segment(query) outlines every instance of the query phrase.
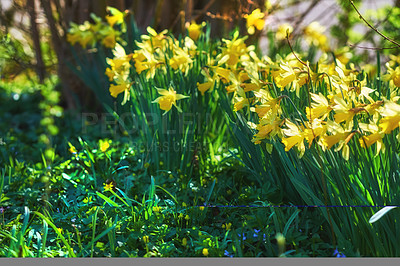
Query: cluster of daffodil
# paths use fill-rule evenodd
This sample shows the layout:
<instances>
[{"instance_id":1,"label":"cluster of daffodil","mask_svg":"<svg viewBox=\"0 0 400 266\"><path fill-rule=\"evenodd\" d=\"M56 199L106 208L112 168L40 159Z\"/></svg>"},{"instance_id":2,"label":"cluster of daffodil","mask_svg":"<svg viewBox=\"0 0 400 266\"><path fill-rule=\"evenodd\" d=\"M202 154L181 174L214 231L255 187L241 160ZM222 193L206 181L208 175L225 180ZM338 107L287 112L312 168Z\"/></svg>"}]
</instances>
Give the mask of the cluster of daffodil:
<instances>
[{"instance_id":1,"label":"cluster of daffodil","mask_svg":"<svg viewBox=\"0 0 400 266\"><path fill-rule=\"evenodd\" d=\"M192 66L194 58L198 53L197 47L195 41L199 38L203 25L193 23L188 26L189 37L184 38L181 42L169 35L166 35L167 30L158 33L150 27L147 27L148 35L141 35L141 42L136 43L139 48L131 54L126 55L124 48L121 45L117 44L114 50L114 58L107 58L107 62L109 66L106 70L106 74L112 83L109 90L113 97L117 97L120 93L124 92L124 96L123 105L129 98L129 92L132 82L130 74L130 70L133 65L137 74L145 73L147 79L153 79L157 71L161 74L167 74L167 67L186 74ZM158 103L160 108L167 112L171 109L173 105L181 112L180 108L176 105L176 101L189 97L177 93L171 86L169 89L157 89L161 96L154 100L154 103Z\"/></svg>"},{"instance_id":2,"label":"cluster of daffodil","mask_svg":"<svg viewBox=\"0 0 400 266\"><path fill-rule=\"evenodd\" d=\"M349 157L349 141L356 136L361 146L366 148L376 143L376 153L383 152L385 148L382 140L385 135L389 134L399 126L400 120L400 106L397 102L400 98L398 87L400 86L400 67L393 68L388 65L388 74L383 76L383 80L390 81L390 88L386 98L375 89L366 87L367 79L358 80L359 73L351 64L349 69L345 64L348 60L343 51L339 52L335 61L329 62L325 53L318 62L318 69L299 59L298 55L290 54L285 58L280 58L276 63L267 57L259 58L254 51L254 46L247 47L244 42L245 38L238 38L237 33L232 40L223 40L225 44L216 58L214 66L209 66L203 73L207 81L197 85L203 95L207 90L211 90L219 84L223 84L228 93L233 95L233 107L235 111L244 110L256 113L258 118L258 124L248 122L249 126L257 131L252 142L259 144L263 142L267 142L267 150L271 152L272 146L270 140L277 137L283 142L286 152L296 146L301 158L306 150L305 141L310 147L314 141L325 150L336 146L335 151L341 151L346 161ZM300 97L306 95L302 106L296 106L296 110L304 109L305 117L298 112L298 119L285 118L281 103L284 98ZM300 92L306 89L306 94ZM400 139L400 134L396 137Z\"/></svg>"},{"instance_id":3,"label":"cluster of daffodil","mask_svg":"<svg viewBox=\"0 0 400 266\"><path fill-rule=\"evenodd\" d=\"M91 17L95 23L90 23L89 21L85 21L83 24L79 25L75 23L71 23L71 27L67 35L67 41L73 45L79 43L83 48L87 48L89 46L93 46L97 43L101 43L103 45L107 48L114 48L122 32L126 30L124 19L127 13L123 12L111 7L107 7L107 11L111 14L106 16L107 23L103 22L101 18L91 13ZM121 29L119 30L114 28L115 25L120 25Z\"/></svg>"},{"instance_id":4,"label":"cluster of daffodil","mask_svg":"<svg viewBox=\"0 0 400 266\"><path fill-rule=\"evenodd\" d=\"M318 63L314 66L300 60L298 55L292 53L283 58L278 55L275 62L266 56L260 58L255 51L255 47L246 45L247 36L240 38L237 31L231 40L223 39L219 52L208 53L207 66L202 68L201 72L205 81L196 83L201 96L215 88L223 87L232 98L233 109L237 112L241 110L254 113L257 118L256 123L248 122L249 126L257 131L252 142L256 144L266 143L267 151L271 152L273 139L278 138L285 146L287 152L295 146L302 157L306 149L306 142L310 148L313 143L320 145L324 151L335 147L335 151L341 151L344 158L349 159L349 141L354 137L358 138L361 147L369 147L376 144L376 154L384 151L383 137L399 127L400 120L400 106L397 102L400 97L398 88L400 84L400 70L398 58L394 57L387 65L388 71L383 77L383 81L389 81L389 91L384 94L374 88L367 87L366 77L359 81L360 74L349 61L350 55L347 49L336 50L334 59L329 61L326 52L322 55ZM188 36L179 41L167 33L166 29L159 33L149 27L148 34L141 36L141 41L136 43L138 49L131 54L126 54L124 48L118 44L114 47L114 58L107 58L108 67L106 73L112 83L109 90L113 97L117 97L120 93L124 93L123 105L129 98L131 85L133 82L131 72L133 68L138 75L143 74L147 80L152 79L157 75L167 74L167 69L186 74L196 65L197 55L206 51L199 51L196 42L202 32L203 25L192 23L188 27ZM156 90L161 95L152 102L159 104L160 109L167 112L174 106L181 111L176 104L178 100L190 97L178 93L171 87ZM310 45L317 46L324 52L329 50L327 38L323 33L323 29L318 23L313 23L304 29L305 36ZM256 10L246 17L251 34L255 29L262 30L264 14ZM303 97L301 106L294 106L298 114L297 119L285 117L281 100L286 99L285 104L294 104L294 97ZM277 31L277 39L283 39L284 32L289 33L294 30L289 25L284 25Z\"/></svg>"}]
</instances>

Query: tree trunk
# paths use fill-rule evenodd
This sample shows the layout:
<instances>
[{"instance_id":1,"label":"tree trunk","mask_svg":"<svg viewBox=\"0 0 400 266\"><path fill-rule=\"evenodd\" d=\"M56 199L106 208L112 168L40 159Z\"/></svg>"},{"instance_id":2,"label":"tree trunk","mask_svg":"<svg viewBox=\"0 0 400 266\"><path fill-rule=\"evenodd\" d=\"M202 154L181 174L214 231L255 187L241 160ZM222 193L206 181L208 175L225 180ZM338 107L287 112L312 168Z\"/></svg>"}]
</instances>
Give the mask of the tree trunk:
<instances>
[{"instance_id":1,"label":"tree trunk","mask_svg":"<svg viewBox=\"0 0 400 266\"><path fill-rule=\"evenodd\" d=\"M40 83L43 83L44 79L46 75L45 66L43 59L40 43L40 34L37 23L37 16L36 11L35 0L27 0L26 6L30 17L30 21L31 35L35 52L36 60L36 67L35 65L37 75L38 75Z\"/></svg>"}]
</instances>

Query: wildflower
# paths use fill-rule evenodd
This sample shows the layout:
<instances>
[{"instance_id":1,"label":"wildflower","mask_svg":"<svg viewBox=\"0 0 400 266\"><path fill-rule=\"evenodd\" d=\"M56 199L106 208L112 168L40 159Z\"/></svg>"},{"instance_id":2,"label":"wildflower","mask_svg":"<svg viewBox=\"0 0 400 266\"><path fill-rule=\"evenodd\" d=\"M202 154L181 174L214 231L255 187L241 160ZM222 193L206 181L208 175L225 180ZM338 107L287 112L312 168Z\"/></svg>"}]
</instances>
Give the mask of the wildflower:
<instances>
[{"instance_id":1,"label":"wildflower","mask_svg":"<svg viewBox=\"0 0 400 266\"><path fill-rule=\"evenodd\" d=\"M187 245L187 238L183 238L182 241L182 245L185 246Z\"/></svg>"},{"instance_id":2,"label":"wildflower","mask_svg":"<svg viewBox=\"0 0 400 266\"><path fill-rule=\"evenodd\" d=\"M100 149L102 152L106 152L110 146L110 144L108 140L100 140L99 143Z\"/></svg>"},{"instance_id":3,"label":"wildflower","mask_svg":"<svg viewBox=\"0 0 400 266\"><path fill-rule=\"evenodd\" d=\"M265 23L264 16L265 18L265 14L261 12L261 10L257 8L250 14L246 14L244 17L246 20L247 29L249 34L252 35L255 33L255 29L259 30L260 32L264 27Z\"/></svg>"},{"instance_id":4,"label":"wildflower","mask_svg":"<svg viewBox=\"0 0 400 266\"><path fill-rule=\"evenodd\" d=\"M254 229L254 232L253 237L256 238L258 237L258 234L261 230Z\"/></svg>"},{"instance_id":5,"label":"wildflower","mask_svg":"<svg viewBox=\"0 0 400 266\"><path fill-rule=\"evenodd\" d=\"M207 248L203 248L202 253L204 256L208 256L209 254L209 252Z\"/></svg>"},{"instance_id":6,"label":"wildflower","mask_svg":"<svg viewBox=\"0 0 400 266\"><path fill-rule=\"evenodd\" d=\"M224 252L224 254L225 256L230 257L232 258L234 255L229 253L226 249Z\"/></svg>"},{"instance_id":7,"label":"wildflower","mask_svg":"<svg viewBox=\"0 0 400 266\"><path fill-rule=\"evenodd\" d=\"M333 256L340 258L341 257L346 257L343 253L339 252L337 248L334 250Z\"/></svg>"},{"instance_id":8,"label":"wildflower","mask_svg":"<svg viewBox=\"0 0 400 266\"><path fill-rule=\"evenodd\" d=\"M92 198L91 195L88 199L88 197L86 197L83 199L83 203L87 204L92 202Z\"/></svg>"},{"instance_id":9,"label":"wildflower","mask_svg":"<svg viewBox=\"0 0 400 266\"><path fill-rule=\"evenodd\" d=\"M239 232L238 237L241 238L242 241L245 241L247 239L244 233L240 234Z\"/></svg>"},{"instance_id":10,"label":"wildflower","mask_svg":"<svg viewBox=\"0 0 400 266\"><path fill-rule=\"evenodd\" d=\"M77 151L75 147L71 145L70 144L69 152L73 154L77 154Z\"/></svg>"},{"instance_id":11,"label":"wildflower","mask_svg":"<svg viewBox=\"0 0 400 266\"><path fill-rule=\"evenodd\" d=\"M110 183L106 184L107 183L103 183L104 189L104 191L111 191L113 189L114 185L111 181Z\"/></svg>"},{"instance_id":12,"label":"wildflower","mask_svg":"<svg viewBox=\"0 0 400 266\"><path fill-rule=\"evenodd\" d=\"M145 235L147 236L143 236L143 238L142 238L144 243L146 244L149 243L149 236Z\"/></svg>"},{"instance_id":13,"label":"wildflower","mask_svg":"<svg viewBox=\"0 0 400 266\"><path fill-rule=\"evenodd\" d=\"M182 99L187 98L190 96L185 96L181 94L177 94L175 90L173 88L169 88L169 90L161 89L157 88L158 92L158 93L162 95L153 101L152 103L158 103L160 108L160 109L165 111L164 115L165 114L172 108L172 105L174 105L180 113L181 112L183 111L176 105L176 101Z\"/></svg>"},{"instance_id":14,"label":"wildflower","mask_svg":"<svg viewBox=\"0 0 400 266\"><path fill-rule=\"evenodd\" d=\"M204 211L205 207L204 206L200 206L199 209L200 211Z\"/></svg>"},{"instance_id":15,"label":"wildflower","mask_svg":"<svg viewBox=\"0 0 400 266\"><path fill-rule=\"evenodd\" d=\"M186 215L185 217L185 221L186 219L187 221L191 219L190 218L189 215Z\"/></svg>"},{"instance_id":16,"label":"wildflower","mask_svg":"<svg viewBox=\"0 0 400 266\"><path fill-rule=\"evenodd\" d=\"M161 208L158 206L153 206L153 209L152 207L153 212L160 212Z\"/></svg>"}]
</instances>

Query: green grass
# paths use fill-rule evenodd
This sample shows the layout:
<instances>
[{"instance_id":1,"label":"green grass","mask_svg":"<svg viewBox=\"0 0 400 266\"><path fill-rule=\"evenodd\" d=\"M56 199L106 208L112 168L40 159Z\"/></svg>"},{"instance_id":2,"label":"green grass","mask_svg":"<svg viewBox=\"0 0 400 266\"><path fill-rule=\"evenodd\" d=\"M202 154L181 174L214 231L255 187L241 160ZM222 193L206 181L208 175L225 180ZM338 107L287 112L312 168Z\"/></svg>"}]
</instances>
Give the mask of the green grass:
<instances>
[{"instance_id":1,"label":"green grass","mask_svg":"<svg viewBox=\"0 0 400 266\"><path fill-rule=\"evenodd\" d=\"M25 92L12 106L1 104L1 115L5 118L1 133L5 145L0 146L2 167L1 176L0 257L138 257L149 256L180 257L203 256L202 251L207 248L210 256L243 256L256 257L281 255L274 236L281 231L286 237L285 256L331 256L334 248L329 242L328 231L321 231L320 227L327 222L320 216L315 216L316 210L308 208L273 208L263 197L257 181L237 159L235 153L214 154L219 160L195 178L188 178L178 171L163 170L161 165L157 172L144 166L142 153L134 148L135 140L122 135L108 136L113 141L106 153L101 152L98 145L100 124L87 126L86 134L82 134L82 121L75 120L66 113L56 123L63 135L51 136L51 143L57 144L55 157L51 160L41 157L46 146L32 145L41 133L39 125L42 117L41 110L32 108L27 114L24 106L36 106L41 99L35 93ZM27 121L31 135L18 131L19 124ZM117 189L113 191L104 191L103 183L113 182ZM68 141L72 143L79 152L75 155L68 152ZM2 103L11 100L12 94L1 92ZM251 208L239 207L222 207L223 205L234 206L260 206ZM221 206L200 208L204 203ZM226 230L222 225L232 223L230 230ZM149 243L144 243L143 236L149 236ZM20 123L14 117L24 117ZM185 237L188 243L184 246L182 242Z\"/></svg>"}]
</instances>

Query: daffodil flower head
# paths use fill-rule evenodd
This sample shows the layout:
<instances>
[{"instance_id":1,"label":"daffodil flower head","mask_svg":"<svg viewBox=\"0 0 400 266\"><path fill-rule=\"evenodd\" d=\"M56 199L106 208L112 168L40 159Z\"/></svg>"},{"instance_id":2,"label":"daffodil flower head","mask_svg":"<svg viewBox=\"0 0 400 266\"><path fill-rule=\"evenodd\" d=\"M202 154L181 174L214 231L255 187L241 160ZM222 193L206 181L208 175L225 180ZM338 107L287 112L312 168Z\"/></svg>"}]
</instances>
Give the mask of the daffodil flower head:
<instances>
[{"instance_id":1,"label":"daffodil flower head","mask_svg":"<svg viewBox=\"0 0 400 266\"><path fill-rule=\"evenodd\" d=\"M286 23L284 23L279 26L276 32L276 39L280 41L285 39L287 34L288 32L289 34L293 32L293 28L290 24Z\"/></svg>"},{"instance_id":2,"label":"daffodil flower head","mask_svg":"<svg viewBox=\"0 0 400 266\"><path fill-rule=\"evenodd\" d=\"M119 25L123 23L124 22L124 18L126 14L126 12L122 12L115 8L109 6L108 5L107 10L111 15L107 15L106 18L107 21L110 26L112 27L115 25Z\"/></svg>"},{"instance_id":3,"label":"daffodil flower head","mask_svg":"<svg viewBox=\"0 0 400 266\"><path fill-rule=\"evenodd\" d=\"M264 27L265 23L264 16L265 18L265 14L261 12L261 10L257 8L251 14L247 14L243 17L246 19L246 24L248 28L248 32L251 36L252 35L255 33L255 29L259 30L260 32Z\"/></svg>"},{"instance_id":4,"label":"daffodil flower head","mask_svg":"<svg viewBox=\"0 0 400 266\"><path fill-rule=\"evenodd\" d=\"M190 97L181 94L177 94L175 90L171 87L168 90L162 89L157 88L158 93L163 96L161 96L155 99L152 103L158 103L160 109L165 111L164 115L165 114L170 110L171 110L173 104L176 107L179 112L183 111L176 105L176 101L179 100Z\"/></svg>"},{"instance_id":5,"label":"daffodil flower head","mask_svg":"<svg viewBox=\"0 0 400 266\"><path fill-rule=\"evenodd\" d=\"M197 22L193 21L187 26L188 29L188 33L190 38L195 41L198 40L199 37L201 33L201 31L204 25L204 21L202 24L197 24L195 23Z\"/></svg>"}]
</instances>

